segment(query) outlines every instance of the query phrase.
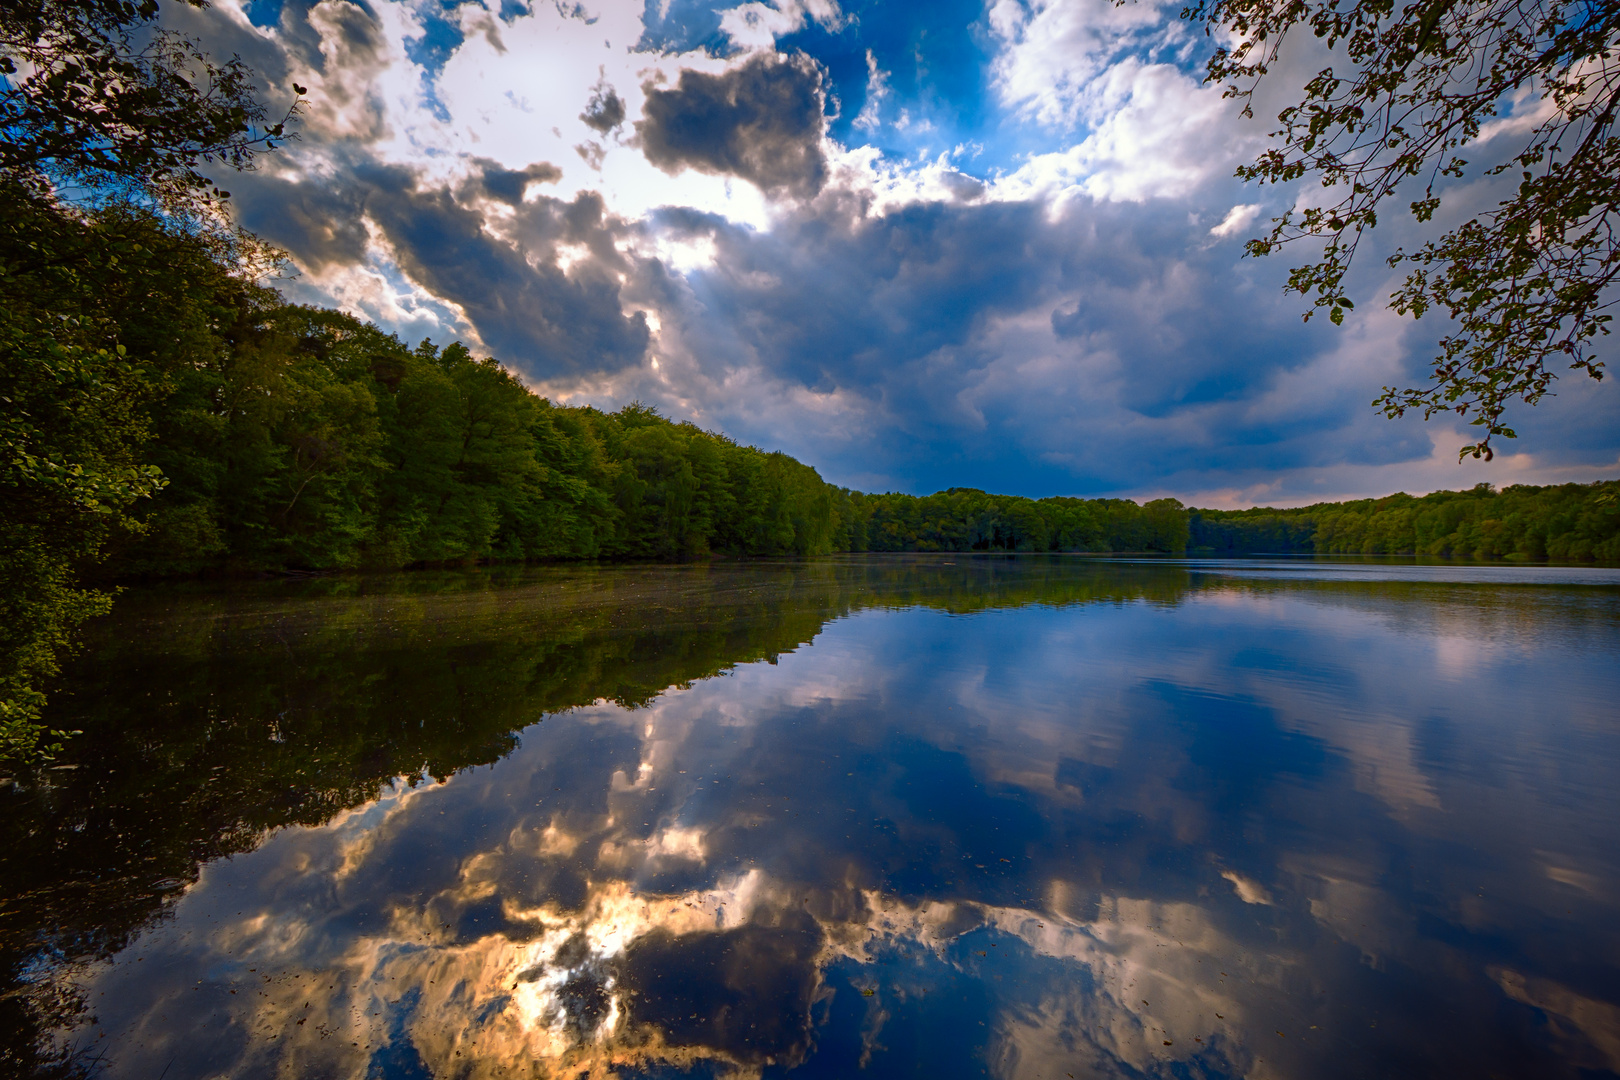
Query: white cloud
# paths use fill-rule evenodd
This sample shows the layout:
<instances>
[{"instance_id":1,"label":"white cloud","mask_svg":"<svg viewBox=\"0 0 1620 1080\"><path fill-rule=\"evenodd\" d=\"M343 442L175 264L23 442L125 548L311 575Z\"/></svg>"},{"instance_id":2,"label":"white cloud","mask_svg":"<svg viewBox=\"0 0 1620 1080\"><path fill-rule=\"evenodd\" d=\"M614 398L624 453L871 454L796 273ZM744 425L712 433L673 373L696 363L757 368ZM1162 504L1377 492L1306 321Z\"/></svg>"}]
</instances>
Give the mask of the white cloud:
<instances>
[{"instance_id":1,"label":"white cloud","mask_svg":"<svg viewBox=\"0 0 1620 1080\"><path fill-rule=\"evenodd\" d=\"M874 132L880 123L879 113L883 100L892 93L888 83L888 74L879 67L875 54L871 49L866 49L866 58L868 76L865 101L860 112L853 122L854 126L870 132Z\"/></svg>"},{"instance_id":2,"label":"white cloud","mask_svg":"<svg viewBox=\"0 0 1620 1080\"><path fill-rule=\"evenodd\" d=\"M777 0L773 3L756 0L720 12L720 28L735 48L752 51L774 49L777 38L800 31L809 19L835 32L842 24L843 17L836 0Z\"/></svg>"},{"instance_id":3,"label":"white cloud","mask_svg":"<svg viewBox=\"0 0 1620 1080\"><path fill-rule=\"evenodd\" d=\"M1219 224L1209 230L1211 235L1223 238L1230 237L1246 231L1258 216L1262 208L1260 204L1240 204L1232 207Z\"/></svg>"},{"instance_id":4,"label":"white cloud","mask_svg":"<svg viewBox=\"0 0 1620 1080\"><path fill-rule=\"evenodd\" d=\"M1086 118L1089 86L1127 52L1153 53L1181 43L1188 35L1180 20L1167 17L1156 1L1119 4L1109 0L994 0L987 14L991 31L1003 46L992 67L996 90L1004 102L1047 125L1069 127Z\"/></svg>"},{"instance_id":5,"label":"white cloud","mask_svg":"<svg viewBox=\"0 0 1620 1080\"><path fill-rule=\"evenodd\" d=\"M1230 106L1215 88L1202 86L1171 65L1146 64L1131 57L1111 66L1088 86L1080 103L1090 131L1080 143L1065 150L1036 155L1015 172L994 182L997 199L1060 201L1079 193L1103 200L1136 202L1187 197L1213 178L1229 174L1237 161L1248 155L1253 140L1231 122Z\"/></svg>"},{"instance_id":6,"label":"white cloud","mask_svg":"<svg viewBox=\"0 0 1620 1080\"><path fill-rule=\"evenodd\" d=\"M1079 186L1095 197L1129 201L1184 196L1213 175L1229 173L1233 162L1245 151L1241 140L1235 140L1227 122L1231 110L1216 88L1202 86L1172 66L1143 64L1133 59L1112 66L1095 86L1095 98L1087 110L1096 118L1090 133L1074 153L1084 177Z\"/></svg>"}]
</instances>

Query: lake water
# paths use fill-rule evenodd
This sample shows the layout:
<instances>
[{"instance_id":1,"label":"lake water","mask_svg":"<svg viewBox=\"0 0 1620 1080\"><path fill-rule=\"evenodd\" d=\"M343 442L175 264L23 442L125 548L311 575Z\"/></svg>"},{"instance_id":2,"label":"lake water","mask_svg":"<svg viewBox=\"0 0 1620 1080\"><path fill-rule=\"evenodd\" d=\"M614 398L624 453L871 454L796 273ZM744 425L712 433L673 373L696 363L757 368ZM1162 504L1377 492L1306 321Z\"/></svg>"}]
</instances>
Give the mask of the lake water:
<instances>
[{"instance_id":1,"label":"lake water","mask_svg":"<svg viewBox=\"0 0 1620 1080\"><path fill-rule=\"evenodd\" d=\"M1620 1072L1620 571L1308 561L1146 562L954 555L691 566L472 572L132 590L71 672L56 720L86 732L42 783L0 791L0 1072L152 1078L695 1077L1600 1077Z\"/></svg>"}]
</instances>

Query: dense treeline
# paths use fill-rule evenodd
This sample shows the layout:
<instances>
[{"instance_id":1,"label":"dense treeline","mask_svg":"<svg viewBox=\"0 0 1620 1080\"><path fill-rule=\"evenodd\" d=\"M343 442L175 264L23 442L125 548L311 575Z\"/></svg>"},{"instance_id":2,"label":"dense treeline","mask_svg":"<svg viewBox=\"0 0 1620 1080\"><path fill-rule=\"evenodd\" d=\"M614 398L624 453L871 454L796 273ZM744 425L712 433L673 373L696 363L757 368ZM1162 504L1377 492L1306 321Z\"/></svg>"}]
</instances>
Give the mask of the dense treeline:
<instances>
[{"instance_id":1,"label":"dense treeline","mask_svg":"<svg viewBox=\"0 0 1620 1080\"><path fill-rule=\"evenodd\" d=\"M1166 498L1140 505L1129 500L1056 497L1037 499L989 494L976 489L954 488L928 496L844 494L851 522L846 550L895 551L1159 552L1180 554L1188 543L1188 515L1180 502Z\"/></svg>"},{"instance_id":2,"label":"dense treeline","mask_svg":"<svg viewBox=\"0 0 1620 1080\"><path fill-rule=\"evenodd\" d=\"M555 405L533 394L493 359L477 360L459 342L441 350L426 340L414 348L342 313L282 305L270 294L251 289L233 324L208 351L209 363L184 365L148 422L154 434L150 456L170 485L137 514L139 536L114 551L106 569L115 575L173 575L210 571L316 570L446 565L546 559L682 559L712 555L819 555L839 551L1181 551L1187 543L1187 514L1171 499L1140 506L1127 500L1025 499L957 488L931 496L869 495L828 486L814 470L781 453L766 453L634 404L613 413Z\"/></svg>"},{"instance_id":3,"label":"dense treeline","mask_svg":"<svg viewBox=\"0 0 1620 1080\"><path fill-rule=\"evenodd\" d=\"M1381 499L1319 504L1291 509L1258 508L1244 511L1193 510L1190 515L1189 546L1194 553L1238 554L1251 553L1384 554L1535 561L1544 559L1620 561L1620 480L1595 483L1546 486L1514 485L1498 490L1485 483L1464 491L1439 491L1418 498L1401 492Z\"/></svg>"},{"instance_id":4,"label":"dense treeline","mask_svg":"<svg viewBox=\"0 0 1620 1080\"><path fill-rule=\"evenodd\" d=\"M532 393L493 359L476 359L459 343L440 349L426 340L411 350L376 328L337 312L285 306L260 295L205 364L183 370L153 421L153 459L171 485L141 516L142 534L108 563L115 572L168 575L213 570L390 568L558 558L687 558L711 554L822 554L832 549L830 490L813 470L780 453L766 453L633 405L614 413L556 406Z\"/></svg>"}]
</instances>

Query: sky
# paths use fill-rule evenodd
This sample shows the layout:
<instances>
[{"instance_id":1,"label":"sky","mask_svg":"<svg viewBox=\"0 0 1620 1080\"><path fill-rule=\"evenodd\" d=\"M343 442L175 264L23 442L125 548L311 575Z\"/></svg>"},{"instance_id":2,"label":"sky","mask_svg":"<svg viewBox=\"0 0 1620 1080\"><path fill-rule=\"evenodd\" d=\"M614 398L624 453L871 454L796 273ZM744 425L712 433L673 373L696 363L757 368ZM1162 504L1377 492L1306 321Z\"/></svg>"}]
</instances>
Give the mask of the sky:
<instances>
[{"instance_id":1,"label":"sky","mask_svg":"<svg viewBox=\"0 0 1620 1080\"><path fill-rule=\"evenodd\" d=\"M1244 258L1242 244L1311 189L1243 184L1232 173L1267 145L1267 121L1324 58L1306 41L1263 84L1252 121L1201 76L1214 39L1180 18L1181 0L937 0L931 4L841 0L217 0L205 11L173 7L166 18L220 57L238 54L262 76L267 101L285 103L294 81L309 90L299 139L229 183L240 224L287 250L296 273L274 284L292 301L344 308L414 342L464 340L555 401L613 409L636 400L743 442L790 453L844 487L922 494L959 485L1018 495L1177 497L1193 505L1235 507L1497 484L1589 481L1620 476L1620 390L1571 373L1540 406L1508 416L1519 435L1490 462L1457 463L1457 448L1475 438L1455 419L1388 421L1369 405L1385 385L1421 385L1443 324L1400 317L1382 304L1397 280L1383 258L1423 234L1394 212L1362 248L1351 282L1358 306L1341 327L1301 319L1305 303L1281 289L1294 257ZM1443 192L1441 225L1494 203L1490 181L1465 176Z\"/></svg>"}]
</instances>

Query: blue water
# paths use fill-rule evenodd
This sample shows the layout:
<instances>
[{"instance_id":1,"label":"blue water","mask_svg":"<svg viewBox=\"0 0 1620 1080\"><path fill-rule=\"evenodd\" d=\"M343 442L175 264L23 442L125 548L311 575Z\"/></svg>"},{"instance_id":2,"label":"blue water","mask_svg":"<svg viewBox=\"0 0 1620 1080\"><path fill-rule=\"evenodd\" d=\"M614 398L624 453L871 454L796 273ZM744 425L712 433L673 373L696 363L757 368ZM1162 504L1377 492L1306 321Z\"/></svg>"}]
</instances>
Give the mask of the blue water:
<instances>
[{"instance_id":1,"label":"blue water","mask_svg":"<svg viewBox=\"0 0 1620 1080\"><path fill-rule=\"evenodd\" d=\"M108 1077L879 1076L1118 1077L1612 1076L1620 1073L1620 581L1615 570L1264 562L1114 563L954 556L794 565L533 572L498 578L386 579L323 592L269 586L134 596L66 697L90 731L137 731L126 748L61 773L53 805L16 795L40 834L100 798L148 811L73 820L131 836L64 859L62 895L117 866L150 903L108 932L107 899L73 908L74 944L23 951L40 1055ZM180 774L247 778L173 791ZM36 909L35 940L68 917Z\"/></svg>"}]
</instances>

